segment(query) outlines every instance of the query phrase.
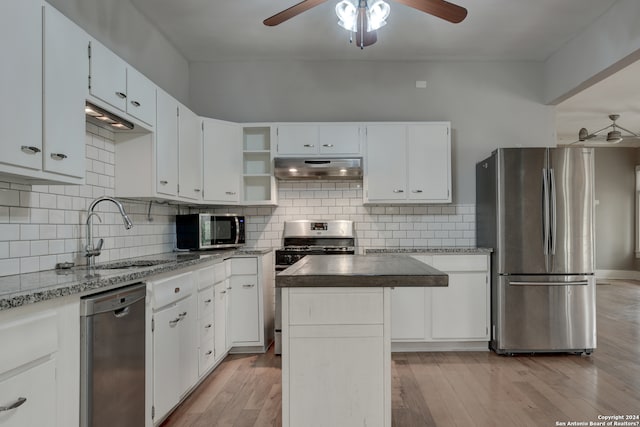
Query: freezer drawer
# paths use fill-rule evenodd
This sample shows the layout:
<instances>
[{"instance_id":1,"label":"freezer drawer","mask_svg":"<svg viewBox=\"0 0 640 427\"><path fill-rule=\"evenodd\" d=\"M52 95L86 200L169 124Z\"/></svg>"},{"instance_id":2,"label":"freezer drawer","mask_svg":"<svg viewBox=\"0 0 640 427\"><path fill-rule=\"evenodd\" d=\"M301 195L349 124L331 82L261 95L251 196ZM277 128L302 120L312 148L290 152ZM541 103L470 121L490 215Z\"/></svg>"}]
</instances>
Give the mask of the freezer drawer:
<instances>
[{"instance_id":1,"label":"freezer drawer","mask_svg":"<svg viewBox=\"0 0 640 427\"><path fill-rule=\"evenodd\" d=\"M492 342L493 349L498 353L545 352L591 352L596 346L595 277L591 275L585 276L549 276L498 276L497 293L493 310L494 334Z\"/></svg>"}]
</instances>

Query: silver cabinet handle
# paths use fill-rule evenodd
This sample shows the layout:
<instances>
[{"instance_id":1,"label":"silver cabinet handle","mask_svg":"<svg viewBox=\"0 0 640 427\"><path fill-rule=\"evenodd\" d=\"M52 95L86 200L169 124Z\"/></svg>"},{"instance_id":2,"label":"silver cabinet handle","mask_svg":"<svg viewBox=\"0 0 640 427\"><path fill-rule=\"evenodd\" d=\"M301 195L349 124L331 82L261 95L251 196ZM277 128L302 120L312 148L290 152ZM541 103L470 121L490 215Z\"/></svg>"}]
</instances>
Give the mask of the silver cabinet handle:
<instances>
[{"instance_id":1,"label":"silver cabinet handle","mask_svg":"<svg viewBox=\"0 0 640 427\"><path fill-rule=\"evenodd\" d=\"M165 180L161 180L160 183L160 184L165 185L169 184L167 183L169 182Z\"/></svg>"},{"instance_id":2,"label":"silver cabinet handle","mask_svg":"<svg viewBox=\"0 0 640 427\"><path fill-rule=\"evenodd\" d=\"M206 303L211 303L212 301L212 299L208 299L203 301Z\"/></svg>"},{"instance_id":3,"label":"silver cabinet handle","mask_svg":"<svg viewBox=\"0 0 640 427\"><path fill-rule=\"evenodd\" d=\"M230 195L236 195L236 192L228 191L226 191L225 194Z\"/></svg>"},{"instance_id":4,"label":"silver cabinet handle","mask_svg":"<svg viewBox=\"0 0 640 427\"><path fill-rule=\"evenodd\" d=\"M187 313L186 310L185 312L178 314L178 318L181 319L185 317L186 317Z\"/></svg>"},{"instance_id":5,"label":"silver cabinet handle","mask_svg":"<svg viewBox=\"0 0 640 427\"><path fill-rule=\"evenodd\" d=\"M131 104L136 107L140 107L142 105L137 101L131 101Z\"/></svg>"},{"instance_id":6,"label":"silver cabinet handle","mask_svg":"<svg viewBox=\"0 0 640 427\"><path fill-rule=\"evenodd\" d=\"M15 402L9 405L5 406L0 406L0 412L12 410L17 408L24 404L27 400L27 399L23 397L19 397Z\"/></svg>"},{"instance_id":7,"label":"silver cabinet handle","mask_svg":"<svg viewBox=\"0 0 640 427\"><path fill-rule=\"evenodd\" d=\"M197 188L193 190L195 191L193 192L199 192L202 190Z\"/></svg>"},{"instance_id":8,"label":"silver cabinet handle","mask_svg":"<svg viewBox=\"0 0 640 427\"><path fill-rule=\"evenodd\" d=\"M404 190L400 189L397 189L393 190L393 193L404 193Z\"/></svg>"},{"instance_id":9,"label":"silver cabinet handle","mask_svg":"<svg viewBox=\"0 0 640 427\"><path fill-rule=\"evenodd\" d=\"M221 294L226 294L227 291L225 289L224 291L220 291Z\"/></svg>"},{"instance_id":10,"label":"silver cabinet handle","mask_svg":"<svg viewBox=\"0 0 640 427\"><path fill-rule=\"evenodd\" d=\"M126 94L122 92L117 91L115 92L116 96L117 96L122 99L126 98L127 96Z\"/></svg>"},{"instance_id":11,"label":"silver cabinet handle","mask_svg":"<svg viewBox=\"0 0 640 427\"><path fill-rule=\"evenodd\" d=\"M205 355L207 355L207 356L212 354L212 351L210 350L206 352Z\"/></svg>"},{"instance_id":12,"label":"silver cabinet handle","mask_svg":"<svg viewBox=\"0 0 640 427\"><path fill-rule=\"evenodd\" d=\"M208 329L212 327L212 324L208 324L203 327L206 329Z\"/></svg>"},{"instance_id":13,"label":"silver cabinet handle","mask_svg":"<svg viewBox=\"0 0 640 427\"><path fill-rule=\"evenodd\" d=\"M334 147L334 144L324 144L321 146L330 148Z\"/></svg>"},{"instance_id":14,"label":"silver cabinet handle","mask_svg":"<svg viewBox=\"0 0 640 427\"><path fill-rule=\"evenodd\" d=\"M412 190L412 193L421 193L424 191L422 190Z\"/></svg>"},{"instance_id":15,"label":"silver cabinet handle","mask_svg":"<svg viewBox=\"0 0 640 427\"><path fill-rule=\"evenodd\" d=\"M33 146L29 146L23 145L20 150L28 154L36 154L42 151L41 150L41 149L37 147Z\"/></svg>"},{"instance_id":16,"label":"silver cabinet handle","mask_svg":"<svg viewBox=\"0 0 640 427\"><path fill-rule=\"evenodd\" d=\"M256 285L254 284L243 284L242 287L245 288L252 288Z\"/></svg>"},{"instance_id":17,"label":"silver cabinet handle","mask_svg":"<svg viewBox=\"0 0 640 427\"><path fill-rule=\"evenodd\" d=\"M169 325L172 327L176 325L180 320L179 318L177 319L176 319L169 321Z\"/></svg>"},{"instance_id":18,"label":"silver cabinet handle","mask_svg":"<svg viewBox=\"0 0 640 427\"><path fill-rule=\"evenodd\" d=\"M305 144L302 146L309 148L315 147L315 145L313 144Z\"/></svg>"},{"instance_id":19,"label":"silver cabinet handle","mask_svg":"<svg viewBox=\"0 0 640 427\"><path fill-rule=\"evenodd\" d=\"M51 153L51 158L55 160L63 160L67 158L68 156L64 154L60 153Z\"/></svg>"}]
</instances>

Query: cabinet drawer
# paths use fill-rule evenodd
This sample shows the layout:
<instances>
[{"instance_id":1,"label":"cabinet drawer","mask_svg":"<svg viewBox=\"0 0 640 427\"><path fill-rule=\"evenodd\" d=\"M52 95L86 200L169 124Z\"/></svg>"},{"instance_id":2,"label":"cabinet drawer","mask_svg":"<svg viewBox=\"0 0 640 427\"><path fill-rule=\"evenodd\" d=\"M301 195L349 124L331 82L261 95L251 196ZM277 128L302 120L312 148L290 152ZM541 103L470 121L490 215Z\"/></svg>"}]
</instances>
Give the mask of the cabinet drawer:
<instances>
[{"instance_id":1,"label":"cabinet drawer","mask_svg":"<svg viewBox=\"0 0 640 427\"><path fill-rule=\"evenodd\" d=\"M231 275L246 274L257 274L257 258L233 258L231 261Z\"/></svg>"},{"instance_id":2,"label":"cabinet drawer","mask_svg":"<svg viewBox=\"0 0 640 427\"><path fill-rule=\"evenodd\" d=\"M213 317L214 295L213 286L198 293L198 319L207 319Z\"/></svg>"},{"instance_id":3,"label":"cabinet drawer","mask_svg":"<svg viewBox=\"0 0 640 427\"><path fill-rule=\"evenodd\" d=\"M214 265L213 267L214 269L214 283L219 283L223 281L227 278L230 273L228 270L229 265L229 261L225 261Z\"/></svg>"},{"instance_id":4,"label":"cabinet drawer","mask_svg":"<svg viewBox=\"0 0 640 427\"><path fill-rule=\"evenodd\" d=\"M383 307L383 289L341 288L337 289L331 288L318 288L314 289L291 289L289 297L289 325L328 325L349 324L353 325L362 324L379 324L383 323L384 312Z\"/></svg>"},{"instance_id":5,"label":"cabinet drawer","mask_svg":"<svg viewBox=\"0 0 640 427\"><path fill-rule=\"evenodd\" d=\"M215 359L214 347L213 340L212 340L199 348L199 375L201 376L209 369L213 366Z\"/></svg>"},{"instance_id":6,"label":"cabinet drawer","mask_svg":"<svg viewBox=\"0 0 640 427\"><path fill-rule=\"evenodd\" d=\"M152 282L153 308L157 309L177 301L192 294L194 286L192 273L186 273L168 278L155 281Z\"/></svg>"},{"instance_id":7,"label":"cabinet drawer","mask_svg":"<svg viewBox=\"0 0 640 427\"><path fill-rule=\"evenodd\" d=\"M488 268L487 259L487 255L433 255L432 266L435 268L445 272L460 271L486 271Z\"/></svg>"},{"instance_id":8,"label":"cabinet drawer","mask_svg":"<svg viewBox=\"0 0 640 427\"><path fill-rule=\"evenodd\" d=\"M26 399L21 405L13 409L0 413L0 427L48 426L55 422L56 416L56 397L55 360L49 360L0 382L0 406L10 406L22 399Z\"/></svg>"},{"instance_id":9,"label":"cabinet drawer","mask_svg":"<svg viewBox=\"0 0 640 427\"><path fill-rule=\"evenodd\" d=\"M194 272L196 279L197 287L199 291L210 286L216 283L215 276L215 266L203 268Z\"/></svg>"},{"instance_id":10,"label":"cabinet drawer","mask_svg":"<svg viewBox=\"0 0 640 427\"><path fill-rule=\"evenodd\" d=\"M3 349L0 353L0 374L30 362L57 351L58 346L57 323L56 311L49 310L44 312L7 323L0 326L0 341ZM0 401L0 406L7 402Z\"/></svg>"},{"instance_id":11,"label":"cabinet drawer","mask_svg":"<svg viewBox=\"0 0 640 427\"><path fill-rule=\"evenodd\" d=\"M199 342L201 343L206 342L210 340L213 341L214 335L214 326L213 317L210 319L201 319L198 324L199 330Z\"/></svg>"}]
</instances>

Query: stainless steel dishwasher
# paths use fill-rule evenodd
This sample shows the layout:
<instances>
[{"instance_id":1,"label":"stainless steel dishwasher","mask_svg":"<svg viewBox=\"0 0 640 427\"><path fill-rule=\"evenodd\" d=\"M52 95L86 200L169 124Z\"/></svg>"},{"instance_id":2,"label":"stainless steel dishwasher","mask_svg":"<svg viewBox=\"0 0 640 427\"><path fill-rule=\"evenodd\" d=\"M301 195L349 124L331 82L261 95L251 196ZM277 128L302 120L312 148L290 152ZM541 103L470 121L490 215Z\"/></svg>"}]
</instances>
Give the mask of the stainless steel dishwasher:
<instances>
[{"instance_id":1,"label":"stainless steel dishwasher","mask_svg":"<svg viewBox=\"0 0 640 427\"><path fill-rule=\"evenodd\" d=\"M80 427L139 427L145 425L145 306L146 284L136 284L114 290L88 296L81 300L81 370Z\"/></svg>"}]
</instances>

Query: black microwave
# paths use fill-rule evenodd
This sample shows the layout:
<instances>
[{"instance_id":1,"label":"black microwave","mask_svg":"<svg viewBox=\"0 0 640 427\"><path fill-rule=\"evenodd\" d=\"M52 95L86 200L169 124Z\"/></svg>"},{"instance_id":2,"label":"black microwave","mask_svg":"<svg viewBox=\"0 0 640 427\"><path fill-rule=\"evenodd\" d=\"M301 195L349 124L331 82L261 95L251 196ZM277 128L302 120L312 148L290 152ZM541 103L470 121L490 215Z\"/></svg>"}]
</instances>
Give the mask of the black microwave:
<instances>
[{"instance_id":1,"label":"black microwave","mask_svg":"<svg viewBox=\"0 0 640 427\"><path fill-rule=\"evenodd\" d=\"M245 244L245 217L233 214L185 214L187 215L176 215L176 231L177 249L183 249L198 250L239 247Z\"/></svg>"}]
</instances>

